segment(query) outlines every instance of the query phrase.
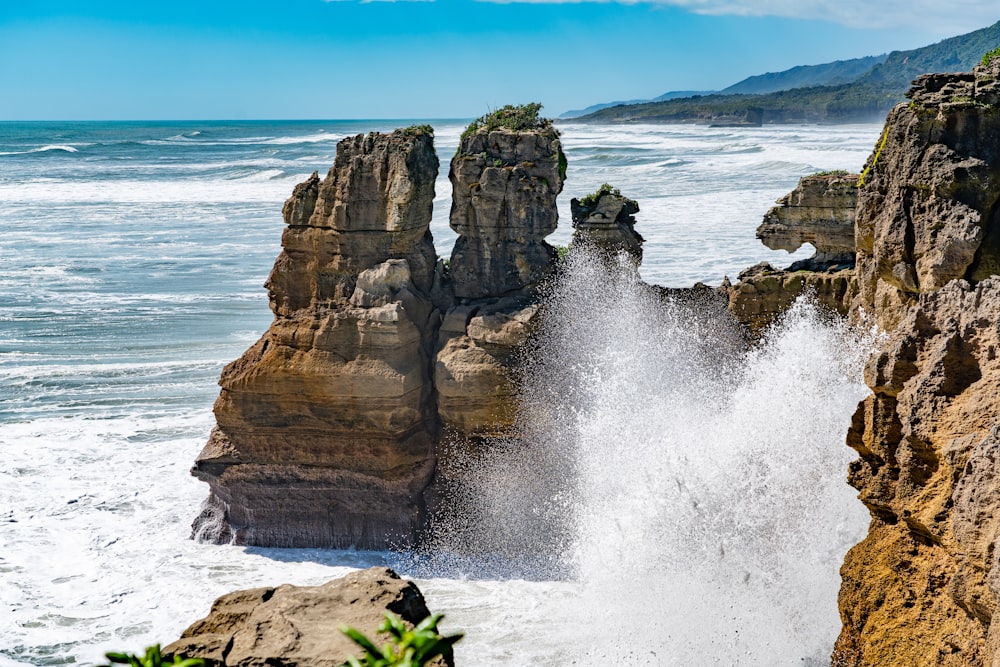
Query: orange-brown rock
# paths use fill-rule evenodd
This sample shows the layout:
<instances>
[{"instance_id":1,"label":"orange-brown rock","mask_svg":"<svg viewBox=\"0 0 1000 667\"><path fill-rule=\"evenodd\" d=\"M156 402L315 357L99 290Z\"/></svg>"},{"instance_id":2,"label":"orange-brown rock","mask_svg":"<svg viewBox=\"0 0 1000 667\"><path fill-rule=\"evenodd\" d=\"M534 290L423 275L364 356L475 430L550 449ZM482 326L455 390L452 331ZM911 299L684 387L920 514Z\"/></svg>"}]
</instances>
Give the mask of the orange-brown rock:
<instances>
[{"instance_id":1,"label":"orange-brown rock","mask_svg":"<svg viewBox=\"0 0 1000 667\"><path fill-rule=\"evenodd\" d=\"M188 627L177 641L165 647L163 653L168 659L174 656L203 659L208 667L269 667L275 665L294 665L298 667L339 667L350 657L360 657L362 650L339 630L342 624L354 628L371 638L378 639L377 631L387 611L396 614L411 628L430 615L421 592L412 582L405 581L389 568L369 568L317 586L303 587L287 585L238 591L224 595L215 601L208 616ZM453 664L449 655L432 662L437 667Z\"/></svg>"},{"instance_id":2,"label":"orange-brown rock","mask_svg":"<svg viewBox=\"0 0 1000 667\"><path fill-rule=\"evenodd\" d=\"M430 301L436 258L428 228L438 166L431 135L412 130L347 138L338 144L335 162L323 182L316 175L296 188L284 208L283 249L266 284L275 318L268 332L240 358L224 369L215 408L217 425L196 463L194 474L211 485L208 505L194 526L197 535L222 541L273 546L352 546L374 548L412 543L423 522L423 493L433 476L437 419L433 406L432 351L439 315Z\"/></svg>"},{"instance_id":3,"label":"orange-brown rock","mask_svg":"<svg viewBox=\"0 0 1000 667\"><path fill-rule=\"evenodd\" d=\"M839 602L843 626L833 657L836 665L1000 665L1000 623L993 623L1000 597L1000 572L996 542L1000 528L1000 320L1000 185L1000 59L969 74L924 76L916 81L911 104L898 106L888 118L883 137L868 165L857 214L859 292L851 315L866 316L889 332L866 368L865 377L873 392L859 407L848 434L848 444L860 454L848 477L873 517L867 538L849 552L841 571L843 579Z\"/></svg>"}]
</instances>

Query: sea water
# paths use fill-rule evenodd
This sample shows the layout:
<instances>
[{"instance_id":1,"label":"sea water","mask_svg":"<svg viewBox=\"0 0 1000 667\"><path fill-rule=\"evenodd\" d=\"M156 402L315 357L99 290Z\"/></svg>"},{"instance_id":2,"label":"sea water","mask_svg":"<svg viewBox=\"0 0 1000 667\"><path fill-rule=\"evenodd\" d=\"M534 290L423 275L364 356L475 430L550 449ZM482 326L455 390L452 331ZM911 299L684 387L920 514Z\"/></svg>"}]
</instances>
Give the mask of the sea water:
<instances>
[{"instance_id":1,"label":"sea water","mask_svg":"<svg viewBox=\"0 0 1000 667\"><path fill-rule=\"evenodd\" d=\"M173 639L220 595L234 589L279 583L316 584L359 567L387 563L416 576L432 610L446 613L445 629L467 632L456 656L465 665L778 665L824 660L837 633L837 570L845 550L863 534L867 516L843 481L851 454L843 442L850 414L864 392L859 376L866 340L802 303L751 353L727 353L727 333L679 309L654 303L634 278L578 259L548 294L554 313L524 387L546 414L525 414L536 437L523 451L503 449L468 475L489 480L477 542L480 556L504 530L558 525L558 539L540 540L538 557L560 566L509 570L467 559L460 568L392 553L267 549L199 544L189 539L191 522L208 490L187 473L209 431L219 372L265 330L271 318L262 284L279 249L282 203L297 182L331 165L337 140L347 135L408 125L410 121L305 122L3 123L0 132L0 665L94 663L108 650L133 650ZM782 265L810 253L769 252L753 236L762 214L803 175L826 169L860 169L878 136L878 125L738 128L656 125L602 126L561 124L569 167L554 244L569 242L569 201L609 182L640 203L637 229L646 239L642 279L669 287L719 281L760 260ZM455 238L447 224L450 193L446 170L463 123L433 120L441 163L432 228L439 253L446 256ZM526 471L531 459L548 463Z\"/></svg>"}]
</instances>

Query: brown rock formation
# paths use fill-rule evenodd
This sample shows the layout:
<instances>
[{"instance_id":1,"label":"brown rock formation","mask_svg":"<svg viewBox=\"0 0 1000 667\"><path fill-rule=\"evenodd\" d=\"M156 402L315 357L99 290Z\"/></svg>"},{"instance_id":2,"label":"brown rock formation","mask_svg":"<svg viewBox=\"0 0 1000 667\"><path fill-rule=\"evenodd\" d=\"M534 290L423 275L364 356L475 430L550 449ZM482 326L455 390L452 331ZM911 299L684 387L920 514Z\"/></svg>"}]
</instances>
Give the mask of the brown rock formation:
<instances>
[{"instance_id":1,"label":"brown rock formation","mask_svg":"<svg viewBox=\"0 0 1000 667\"><path fill-rule=\"evenodd\" d=\"M794 190L777 201L777 205L766 214L762 224L758 227L756 235L769 249L794 252L807 243L812 244L817 253L808 261L809 265L800 267L793 265L793 269L832 264L853 265L855 255L854 226L858 175L844 172L819 174L803 177Z\"/></svg>"},{"instance_id":2,"label":"brown rock formation","mask_svg":"<svg viewBox=\"0 0 1000 667\"><path fill-rule=\"evenodd\" d=\"M846 315L857 292L854 270L854 221L858 176L843 172L802 177L794 190L777 201L778 205L767 213L757 231L757 236L768 248L793 252L806 243L811 243L817 251L811 259L793 263L787 270L777 270L767 263L761 263L740 273L738 283L728 289L730 313L757 335L804 293L811 293L819 304L842 315Z\"/></svg>"},{"instance_id":3,"label":"brown rock formation","mask_svg":"<svg viewBox=\"0 0 1000 667\"><path fill-rule=\"evenodd\" d=\"M639 212L638 203L621 195L619 191L605 184L595 194L580 200L575 198L570 201L573 226L575 230L572 245L587 245L607 255L616 256L622 252L630 256L637 266L641 262L643 237L634 231L635 219L634 214Z\"/></svg>"},{"instance_id":4,"label":"brown rock formation","mask_svg":"<svg viewBox=\"0 0 1000 667\"><path fill-rule=\"evenodd\" d=\"M459 234L451 257L450 270L456 296L459 300L528 295L550 269L556 251L543 240L556 229L558 217L555 198L562 190L565 161L557 131L549 124L540 129L520 131L479 129L463 137L458 151L452 160L449 177L453 187L453 200L449 226Z\"/></svg>"},{"instance_id":5,"label":"brown rock formation","mask_svg":"<svg viewBox=\"0 0 1000 667\"><path fill-rule=\"evenodd\" d=\"M215 601L208 616L187 628L179 640L164 648L163 653L169 659L175 656L204 659L208 667L266 667L276 665L294 665L298 667L339 667L351 656L360 657L361 649L338 630L342 624L352 627L374 639L386 612L394 613L412 627L430 615L422 595L414 584L403 580L389 568L371 568L313 587L280 586L238 591L224 595ZM453 665L450 655L447 660L438 660L434 665Z\"/></svg>"},{"instance_id":6,"label":"brown rock formation","mask_svg":"<svg viewBox=\"0 0 1000 667\"><path fill-rule=\"evenodd\" d=\"M728 288L729 312L741 323L746 326L754 333L759 333L774 321L776 317L789 308L795 300L805 293L812 294L819 304L834 312L846 315L857 290L857 286L853 268L827 271L805 271L777 270L767 263L761 263L740 272L738 283Z\"/></svg>"},{"instance_id":7,"label":"brown rock formation","mask_svg":"<svg viewBox=\"0 0 1000 667\"><path fill-rule=\"evenodd\" d=\"M1000 527L1000 354L1000 279L987 277L998 270L1000 175L1000 59L988 67L979 67L971 74L921 76L911 94L913 104L897 106L889 115L883 137L869 163L857 210L859 295L854 305L892 333L866 367L866 381L874 392L857 408L847 441L861 456L851 467L849 480L873 515L868 537L849 552L841 571L843 579L839 603L844 625L833 656L836 665L1000 665L1000 625L992 623L1000 593L996 541Z\"/></svg>"},{"instance_id":8,"label":"brown rock formation","mask_svg":"<svg viewBox=\"0 0 1000 667\"><path fill-rule=\"evenodd\" d=\"M535 129L518 131L482 128L465 136L451 164L450 177L454 191L450 225L459 234L450 262L451 284L458 303L446 313L439 338L435 372L439 411L444 425L463 436L494 436L511 428L516 410L512 372L516 351L526 342L536 322L535 289L552 268L556 252L543 238L555 230L558 218L556 197L562 189L565 161L557 131L546 121Z\"/></svg>"},{"instance_id":9,"label":"brown rock formation","mask_svg":"<svg viewBox=\"0 0 1000 667\"><path fill-rule=\"evenodd\" d=\"M438 163L429 134L399 130L391 134L360 135L340 141L334 165L322 183L316 175L297 187L284 208L283 249L266 284L275 319L267 333L238 360L225 367L215 411L218 425L196 463L194 474L212 487L207 510L195 522L195 532L221 541L274 546L336 546L381 547L412 542L423 520L422 494L433 474L437 424L432 400L431 349L438 316L429 299L436 258L428 229Z\"/></svg>"},{"instance_id":10,"label":"brown rock formation","mask_svg":"<svg viewBox=\"0 0 1000 667\"><path fill-rule=\"evenodd\" d=\"M990 66L977 67L973 73L922 76L908 94L913 101L890 112L880 143L866 166L858 201L857 240L860 294L856 306L871 314L886 330L896 326L919 293L938 289L957 277L977 281L1000 271L1000 116L997 112L1000 95L996 77L1000 63L995 58Z\"/></svg>"}]
</instances>

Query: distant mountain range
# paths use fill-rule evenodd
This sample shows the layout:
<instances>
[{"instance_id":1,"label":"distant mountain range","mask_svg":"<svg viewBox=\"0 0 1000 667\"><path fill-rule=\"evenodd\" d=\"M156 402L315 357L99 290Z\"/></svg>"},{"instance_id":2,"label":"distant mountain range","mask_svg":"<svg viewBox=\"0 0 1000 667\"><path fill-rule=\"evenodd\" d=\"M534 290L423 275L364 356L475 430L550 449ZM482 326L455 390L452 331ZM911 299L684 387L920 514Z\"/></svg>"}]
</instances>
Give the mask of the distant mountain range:
<instances>
[{"instance_id":1,"label":"distant mountain range","mask_svg":"<svg viewBox=\"0 0 1000 667\"><path fill-rule=\"evenodd\" d=\"M912 80L923 73L968 71L979 62L984 54L1000 45L1000 21L992 26L917 49L811 66L798 66L782 72L752 76L720 91L695 93L688 91L671 92L652 100L598 104L577 112L568 112L559 117L589 122L697 122L728 125L794 122L856 122L879 120L897 103L903 100Z\"/></svg>"}]
</instances>

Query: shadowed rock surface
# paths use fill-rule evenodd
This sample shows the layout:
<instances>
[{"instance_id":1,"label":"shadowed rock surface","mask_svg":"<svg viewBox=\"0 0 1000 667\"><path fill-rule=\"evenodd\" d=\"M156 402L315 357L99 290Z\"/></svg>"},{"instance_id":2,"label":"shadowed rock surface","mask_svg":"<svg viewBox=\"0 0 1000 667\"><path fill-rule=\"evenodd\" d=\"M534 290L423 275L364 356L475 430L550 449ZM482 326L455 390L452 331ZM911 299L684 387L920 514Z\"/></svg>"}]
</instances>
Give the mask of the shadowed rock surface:
<instances>
[{"instance_id":1,"label":"shadowed rock surface","mask_svg":"<svg viewBox=\"0 0 1000 667\"><path fill-rule=\"evenodd\" d=\"M996 543L1000 522L1000 482L998 465L1000 422L1000 280L996 279L1000 229L996 203L1000 194L1000 115L997 108L1000 59L971 73L920 77L911 93L913 104L897 106L888 117L882 141L869 161L865 185L860 192L857 223L859 292L851 315L870 318L890 333L865 370L866 382L874 392L858 406L848 436L848 444L859 453L848 478L873 516L867 538L848 553L841 571L843 580L839 601L843 627L833 657L835 665L1000 665L1000 628L992 623L1000 588Z\"/></svg>"},{"instance_id":2,"label":"shadowed rock surface","mask_svg":"<svg viewBox=\"0 0 1000 667\"><path fill-rule=\"evenodd\" d=\"M828 173L803 177L794 190L777 201L777 205L766 214L755 235L770 249L794 252L804 244L811 244L817 252L811 259L791 265L790 270L805 269L818 270L833 264L839 264L846 268L854 264L855 251L854 228L858 175L846 173Z\"/></svg>"},{"instance_id":3,"label":"shadowed rock surface","mask_svg":"<svg viewBox=\"0 0 1000 667\"><path fill-rule=\"evenodd\" d=\"M165 647L162 654L169 659L176 656L204 659L208 667L261 667L279 665L290 667L339 667L351 656L360 657L362 650L339 630L341 624L352 627L374 639L386 612L394 613L412 627L430 615L421 592L412 582L403 580L389 568L371 568L313 587L301 587L286 585L238 591L224 595L214 602L208 616L187 628L179 640ZM449 656L431 663L436 666L453 665Z\"/></svg>"},{"instance_id":4,"label":"shadowed rock surface","mask_svg":"<svg viewBox=\"0 0 1000 667\"><path fill-rule=\"evenodd\" d=\"M286 226L281 252L266 283L275 320L259 341L223 371L215 411L217 425L196 463L194 474L212 487L207 507L194 526L197 535L224 542L291 547L350 545L375 548L412 543L423 520L423 492L432 478L437 423L432 394L431 351L439 315L430 301L436 258L429 229L438 163L429 134L398 130L391 134L359 135L339 142L335 162L324 181L315 176L297 187L283 209Z\"/></svg>"},{"instance_id":5,"label":"shadowed rock surface","mask_svg":"<svg viewBox=\"0 0 1000 667\"><path fill-rule=\"evenodd\" d=\"M630 256L637 266L641 262L643 237L634 230L635 220L634 215L639 212L638 203L613 191L606 191L602 188L597 194L596 201L571 199L570 205L574 232L572 245L586 245L603 253L613 257L622 252Z\"/></svg>"}]
</instances>

